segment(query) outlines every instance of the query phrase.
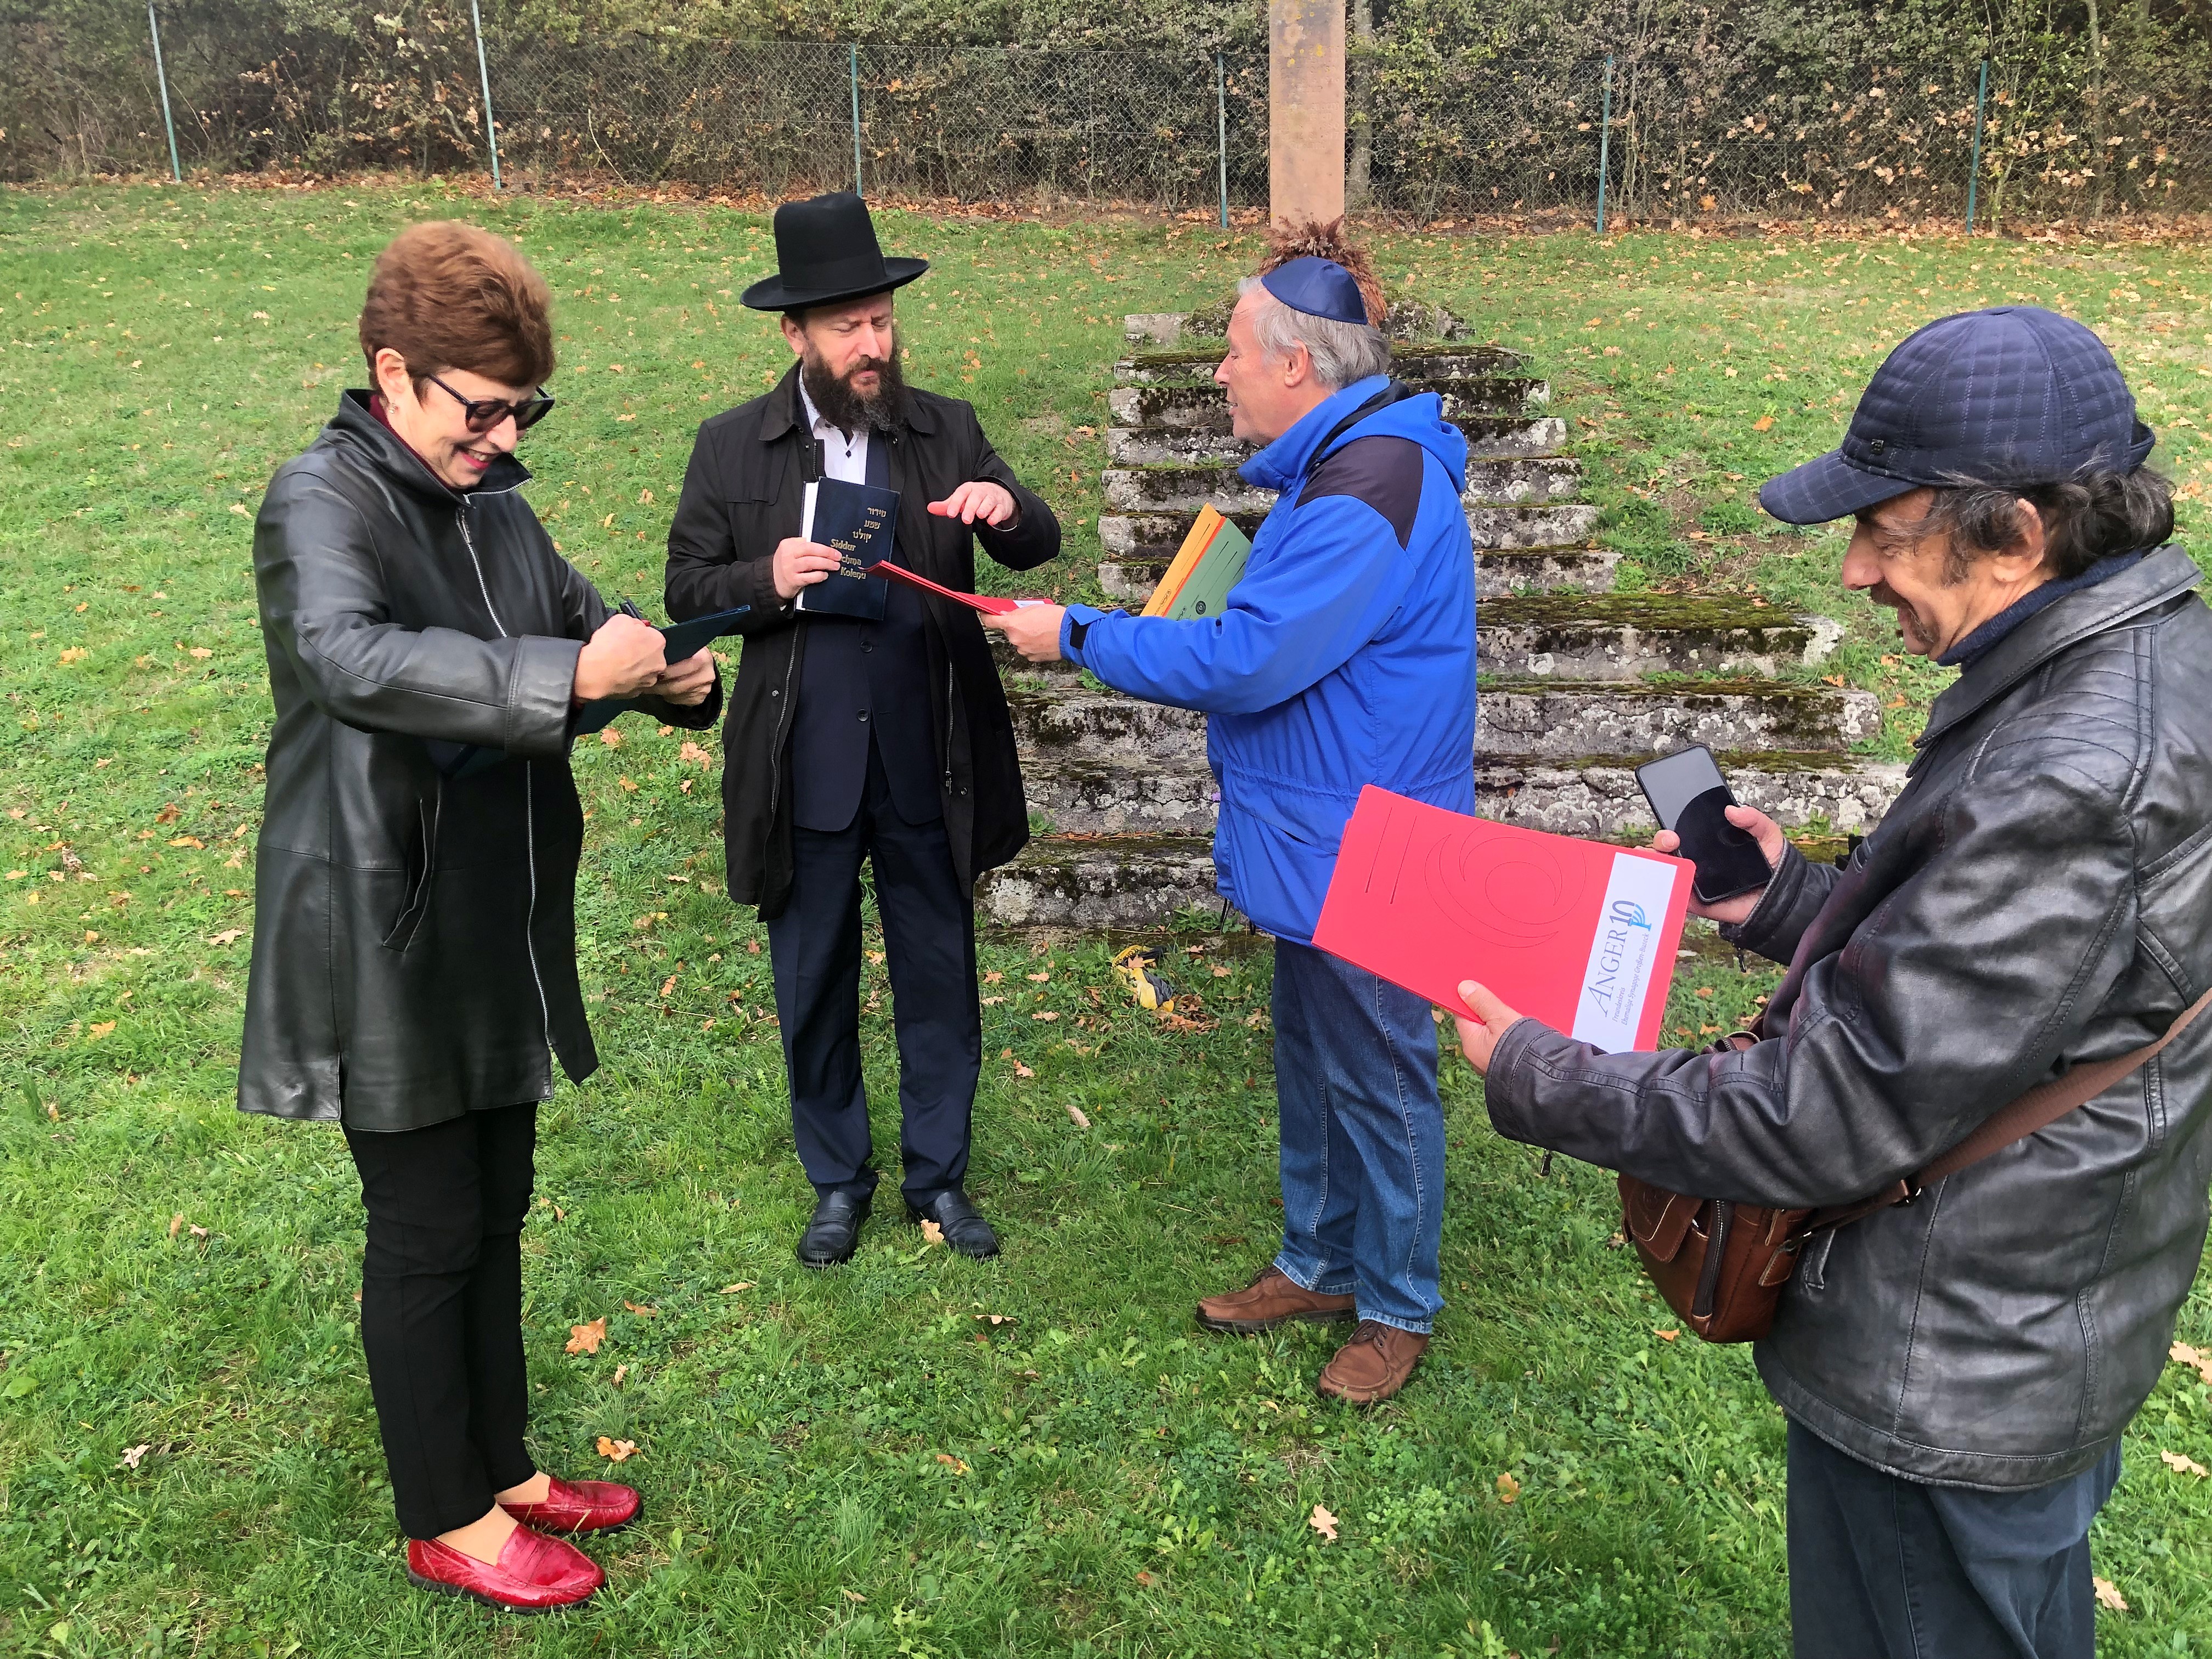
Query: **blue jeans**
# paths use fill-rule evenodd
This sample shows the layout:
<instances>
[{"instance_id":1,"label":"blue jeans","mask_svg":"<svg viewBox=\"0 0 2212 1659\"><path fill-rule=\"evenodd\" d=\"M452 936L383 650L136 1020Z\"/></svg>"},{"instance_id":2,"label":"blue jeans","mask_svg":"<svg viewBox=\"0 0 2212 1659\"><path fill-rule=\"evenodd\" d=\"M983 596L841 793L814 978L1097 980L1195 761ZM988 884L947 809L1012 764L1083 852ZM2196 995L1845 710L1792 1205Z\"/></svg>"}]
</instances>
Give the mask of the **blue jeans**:
<instances>
[{"instance_id":1,"label":"blue jeans","mask_svg":"<svg viewBox=\"0 0 2212 1659\"><path fill-rule=\"evenodd\" d=\"M1800 1659L2091 1659L2094 1644L2094 1599L2087 1533L2120 1474L2120 1450L2117 1444L2089 1470L2045 1486L1998 1492L1936 1486L1905 1480L1851 1458L1793 1421L1789 1425L1787 1536L1795 1655Z\"/></svg>"},{"instance_id":2,"label":"blue jeans","mask_svg":"<svg viewBox=\"0 0 2212 1659\"><path fill-rule=\"evenodd\" d=\"M1277 940L1273 994L1285 1238L1275 1264L1293 1283L1323 1294L1354 1294L1359 1318L1426 1334L1443 1305L1438 1267L1444 1182L1445 1139L1437 1080L1437 1045L1429 1006L1423 999L1311 947Z\"/></svg>"}]
</instances>

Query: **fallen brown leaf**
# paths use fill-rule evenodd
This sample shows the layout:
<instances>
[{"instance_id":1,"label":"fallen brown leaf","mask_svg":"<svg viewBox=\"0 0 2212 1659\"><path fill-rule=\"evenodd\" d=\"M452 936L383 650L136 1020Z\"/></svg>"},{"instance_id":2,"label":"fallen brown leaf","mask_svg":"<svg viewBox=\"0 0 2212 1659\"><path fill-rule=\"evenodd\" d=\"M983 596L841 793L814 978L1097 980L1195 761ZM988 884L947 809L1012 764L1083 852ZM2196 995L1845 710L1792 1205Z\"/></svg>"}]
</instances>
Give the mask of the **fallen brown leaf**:
<instances>
[{"instance_id":1,"label":"fallen brown leaf","mask_svg":"<svg viewBox=\"0 0 2212 1659\"><path fill-rule=\"evenodd\" d=\"M118 1467L131 1469L137 1469L146 1454L151 1449L151 1442L124 1449Z\"/></svg>"},{"instance_id":2,"label":"fallen brown leaf","mask_svg":"<svg viewBox=\"0 0 2212 1659\"><path fill-rule=\"evenodd\" d=\"M638 1304L625 1301L623 1304L626 1310L642 1317L657 1317L659 1311L657 1307L648 1304Z\"/></svg>"},{"instance_id":3,"label":"fallen brown leaf","mask_svg":"<svg viewBox=\"0 0 2212 1659\"><path fill-rule=\"evenodd\" d=\"M935 1455L938 1462L949 1468L957 1474L964 1474L969 1473L969 1466L954 1455L941 1452Z\"/></svg>"},{"instance_id":4,"label":"fallen brown leaf","mask_svg":"<svg viewBox=\"0 0 2212 1659\"><path fill-rule=\"evenodd\" d=\"M1676 1340L1680 1334L1678 1328L1655 1328L1653 1334L1663 1340L1670 1342Z\"/></svg>"},{"instance_id":5,"label":"fallen brown leaf","mask_svg":"<svg viewBox=\"0 0 2212 1659\"><path fill-rule=\"evenodd\" d=\"M972 1316L978 1322L987 1321L994 1328L1002 1324L1015 1322L1016 1316L994 1313L978 1313Z\"/></svg>"},{"instance_id":6,"label":"fallen brown leaf","mask_svg":"<svg viewBox=\"0 0 2212 1659\"><path fill-rule=\"evenodd\" d=\"M207 944L221 946L226 946L234 942L243 935L243 929L231 928L208 938Z\"/></svg>"},{"instance_id":7,"label":"fallen brown leaf","mask_svg":"<svg viewBox=\"0 0 2212 1659\"><path fill-rule=\"evenodd\" d=\"M1771 416L1764 416L1752 423L1752 430L1759 432L1764 432L1771 429L1775 423L1774 418Z\"/></svg>"},{"instance_id":8,"label":"fallen brown leaf","mask_svg":"<svg viewBox=\"0 0 2212 1659\"><path fill-rule=\"evenodd\" d=\"M619 1389L623 1386L629 1367L625 1363L618 1364L613 1375L611 1385Z\"/></svg>"},{"instance_id":9,"label":"fallen brown leaf","mask_svg":"<svg viewBox=\"0 0 2212 1659\"><path fill-rule=\"evenodd\" d=\"M1496 1478L1496 1487L1500 1503L1504 1504L1510 1504L1516 1501L1521 1491L1521 1483L1511 1474L1502 1472Z\"/></svg>"},{"instance_id":10,"label":"fallen brown leaf","mask_svg":"<svg viewBox=\"0 0 2212 1659\"><path fill-rule=\"evenodd\" d=\"M171 839L167 843L170 847L179 848L204 848L205 844L199 838L187 835Z\"/></svg>"},{"instance_id":11,"label":"fallen brown leaf","mask_svg":"<svg viewBox=\"0 0 2212 1659\"><path fill-rule=\"evenodd\" d=\"M2095 1599L2100 1606L2112 1611L2125 1612L2129 1610L2128 1604L2112 1581L2096 1576L2093 1580Z\"/></svg>"},{"instance_id":12,"label":"fallen brown leaf","mask_svg":"<svg viewBox=\"0 0 2212 1659\"><path fill-rule=\"evenodd\" d=\"M618 1463L625 1462L640 1449L635 1443L624 1439L613 1439L605 1436L599 1436L597 1440L596 1448L599 1455L611 1462Z\"/></svg>"},{"instance_id":13,"label":"fallen brown leaf","mask_svg":"<svg viewBox=\"0 0 2212 1659\"><path fill-rule=\"evenodd\" d=\"M571 1325L571 1338L565 1346L565 1352L570 1354L596 1354L606 1334L607 1318L602 1316L586 1323Z\"/></svg>"},{"instance_id":14,"label":"fallen brown leaf","mask_svg":"<svg viewBox=\"0 0 2212 1659\"><path fill-rule=\"evenodd\" d=\"M115 1030L117 1022L112 1020L94 1024L88 1027L89 1036L97 1039L110 1034Z\"/></svg>"},{"instance_id":15,"label":"fallen brown leaf","mask_svg":"<svg viewBox=\"0 0 2212 1659\"><path fill-rule=\"evenodd\" d=\"M1150 1588L1158 1582L1158 1577L1149 1571L1139 1571L1135 1576L1135 1582L1142 1587Z\"/></svg>"},{"instance_id":16,"label":"fallen brown leaf","mask_svg":"<svg viewBox=\"0 0 2212 1659\"><path fill-rule=\"evenodd\" d=\"M1091 1121L1079 1107L1070 1102L1065 1103L1065 1110L1076 1128L1086 1130L1091 1127Z\"/></svg>"},{"instance_id":17,"label":"fallen brown leaf","mask_svg":"<svg viewBox=\"0 0 2212 1659\"><path fill-rule=\"evenodd\" d=\"M2199 1350L2182 1342L2175 1341L2169 1349L2169 1358L2173 1361L2196 1369L2204 1382L2212 1384L2212 1353Z\"/></svg>"},{"instance_id":18,"label":"fallen brown leaf","mask_svg":"<svg viewBox=\"0 0 2212 1659\"><path fill-rule=\"evenodd\" d=\"M620 734L612 726L603 727L599 735L599 742L604 745L610 748L619 748L623 740Z\"/></svg>"},{"instance_id":19,"label":"fallen brown leaf","mask_svg":"<svg viewBox=\"0 0 2212 1659\"><path fill-rule=\"evenodd\" d=\"M720 1294L734 1294L757 1287L757 1281L740 1281L724 1287Z\"/></svg>"},{"instance_id":20,"label":"fallen brown leaf","mask_svg":"<svg viewBox=\"0 0 2212 1659\"><path fill-rule=\"evenodd\" d=\"M848 1600L858 1604L865 1604L867 1599L865 1595L848 1589L841 1589L841 1594Z\"/></svg>"},{"instance_id":21,"label":"fallen brown leaf","mask_svg":"<svg viewBox=\"0 0 2212 1659\"><path fill-rule=\"evenodd\" d=\"M168 1237L173 1240L182 1230L185 1222L185 1216L181 1212L173 1214L168 1228Z\"/></svg>"},{"instance_id":22,"label":"fallen brown leaf","mask_svg":"<svg viewBox=\"0 0 2212 1659\"><path fill-rule=\"evenodd\" d=\"M921 1224L921 1229L926 1245L941 1245L945 1242L942 1227L933 1220L924 1218Z\"/></svg>"},{"instance_id":23,"label":"fallen brown leaf","mask_svg":"<svg viewBox=\"0 0 2212 1659\"><path fill-rule=\"evenodd\" d=\"M1322 1535L1327 1541L1333 1543L1338 1540L1338 1517L1317 1502L1313 1506L1308 1520L1309 1526Z\"/></svg>"},{"instance_id":24,"label":"fallen brown leaf","mask_svg":"<svg viewBox=\"0 0 2212 1659\"><path fill-rule=\"evenodd\" d=\"M2188 1456L2168 1450L2160 1450L2160 1457L2166 1466L2179 1473L2185 1473L2199 1478L2212 1478L2212 1471Z\"/></svg>"}]
</instances>

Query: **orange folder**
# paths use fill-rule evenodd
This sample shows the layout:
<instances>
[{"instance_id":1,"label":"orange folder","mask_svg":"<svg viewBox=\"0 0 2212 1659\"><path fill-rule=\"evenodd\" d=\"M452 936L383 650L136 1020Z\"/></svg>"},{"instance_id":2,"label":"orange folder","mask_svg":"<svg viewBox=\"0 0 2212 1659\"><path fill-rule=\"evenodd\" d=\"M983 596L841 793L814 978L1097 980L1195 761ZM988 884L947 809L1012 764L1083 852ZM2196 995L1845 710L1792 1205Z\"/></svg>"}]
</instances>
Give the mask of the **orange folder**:
<instances>
[{"instance_id":1,"label":"orange folder","mask_svg":"<svg viewBox=\"0 0 2212 1659\"><path fill-rule=\"evenodd\" d=\"M1609 1053L1656 1048L1695 871L1692 862L1663 854L1518 828L1428 805L1371 786L1364 789L1345 835L1314 940L1316 946L1413 992L1450 1012L1469 1014L1456 990L1462 980L1480 981L1516 1010Z\"/></svg>"}]
</instances>

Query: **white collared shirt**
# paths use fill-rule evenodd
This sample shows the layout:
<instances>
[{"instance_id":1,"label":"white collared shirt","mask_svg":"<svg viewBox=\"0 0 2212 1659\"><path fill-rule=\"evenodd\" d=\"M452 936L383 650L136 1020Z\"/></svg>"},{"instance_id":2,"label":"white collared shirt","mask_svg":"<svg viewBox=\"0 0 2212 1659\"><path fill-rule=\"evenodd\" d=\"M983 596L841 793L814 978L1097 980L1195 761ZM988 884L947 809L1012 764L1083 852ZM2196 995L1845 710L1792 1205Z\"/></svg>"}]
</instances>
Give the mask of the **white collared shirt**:
<instances>
[{"instance_id":1,"label":"white collared shirt","mask_svg":"<svg viewBox=\"0 0 2212 1659\"><path fill-rule=\"evenodd\" d=\"M811 434L822 442L824 477L857 483L865 483L870 434L865 422L849 436L828 422L817 409L805 389L802 377L799 386L802 405Z\"/></svg>"}]
</instances>

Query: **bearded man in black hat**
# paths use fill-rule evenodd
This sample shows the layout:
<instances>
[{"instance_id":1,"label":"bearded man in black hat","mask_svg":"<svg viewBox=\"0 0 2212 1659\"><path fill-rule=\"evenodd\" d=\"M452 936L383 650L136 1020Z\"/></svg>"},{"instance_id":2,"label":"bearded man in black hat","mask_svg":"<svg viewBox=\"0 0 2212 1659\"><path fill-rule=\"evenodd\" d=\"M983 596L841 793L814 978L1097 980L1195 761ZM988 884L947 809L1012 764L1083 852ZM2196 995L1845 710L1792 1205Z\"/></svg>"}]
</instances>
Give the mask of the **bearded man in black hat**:
<instances>
[{"instance_id":1,"label":"bearded man in black hat","mask_svg":"<svg viewBox=\"0 0 2212 1659\"><path fill-rule=\"evenodd\" d=\"M751 605L725 731L725 832L731 897L757 906L768 928L798 1153L818 1200L797 1250L805 1266L826 1267L851 1259L876 1186L858 1033L862 861L871 863L887 952L901 1071L902 1189L908 1221L934 1221L951 1247L974 1257L994 1255L999 1240L963 1192L981 1047L971 892L979 874L1016 856L1029 834L1011 717L987 640L972 610L891 581L880 621L807 612L797 601L840 565L837 551L800 535L807 485L826 477L898 491L893 559L946 588L974 591L975 541L1003 567L1029 570L1058 553L1058 520L993 450L970 404L908 386L902 377L893 293L926 271L926 260L883 257L864 203L841 191L781 206L774 216L779 271L744 292L744 306L777 313L796 362L774 390L702 425L671 529L665 604L675 619Z\"/></svg>"}]
</instances>

